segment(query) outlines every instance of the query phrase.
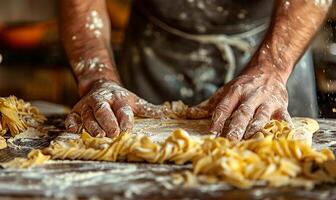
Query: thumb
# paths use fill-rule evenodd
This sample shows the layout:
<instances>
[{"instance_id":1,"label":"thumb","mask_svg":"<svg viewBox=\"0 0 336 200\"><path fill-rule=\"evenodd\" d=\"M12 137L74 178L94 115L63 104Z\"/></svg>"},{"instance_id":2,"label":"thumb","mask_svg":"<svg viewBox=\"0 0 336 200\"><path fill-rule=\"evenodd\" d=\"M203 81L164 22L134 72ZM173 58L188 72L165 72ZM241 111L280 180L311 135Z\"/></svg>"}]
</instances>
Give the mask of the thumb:
<instances>
[{"instance_id":1,"label":"thumb","mask_svg":"<svg viewBox=\"0 0 336 200\"><path fill-rule=\"evenodd\" d=\"M206 100L195 106L187 108L186 113L186 118L192 119L196 119L209 118L211 117L211 107L209 102L211 101L207 100Z\"/></svg>"}]
</instances>

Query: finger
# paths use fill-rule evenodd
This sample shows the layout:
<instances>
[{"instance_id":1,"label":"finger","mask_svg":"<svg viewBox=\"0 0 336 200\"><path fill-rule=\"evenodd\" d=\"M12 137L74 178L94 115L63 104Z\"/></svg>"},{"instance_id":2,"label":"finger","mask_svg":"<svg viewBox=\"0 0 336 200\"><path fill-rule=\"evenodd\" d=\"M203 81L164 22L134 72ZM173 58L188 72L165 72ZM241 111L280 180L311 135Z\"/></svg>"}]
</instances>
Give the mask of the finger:
<instances>
[{"instance_id":1,"label":"finger","mask_svg":"<svg viewBox=\"0 0 336 200\"><path fill-rule=\"evenodd\" d=\"M93 106L93 110L94 116L100 126L104 131L106 134L106 136L111 137L115 136L119 134L119 127L117 119L110 106L109 103L104 101L105 102L98 103Z\"/></svg>"},{"instance_id":2,"label":"finger","mask_svg":"<svg viewBox=\"0 0 336 200\"><path fill-rule=\"evenodd\" d=\"M220 101L214 111L212 119L212 123L210 127L210 132L217 135L217 136L221 136L222 135L222 131L227 120L231 115L232 113L236 108L239 102L240 97L240 93L236 92L232 92L227 94L221 102Z\"/></svg>"},{"instance_id":3,"label":"finger","mask_svg":"<svg viewBox=\"0 0 336 200\"><path fill-rule=\"evenodd\" d=\"M85 129L93 136L98 136L102 137L107 135L106 134L102 128L100 126L96 120L94 116L93 111L90 107L86 106L84 106L81 114Z\"/></svg>"},{"instance_id":4,"label":"finger","mask_svg":"<svg viewBox=\"0 0 336 200\"><path fill-rule=\"evenodd\" d=\"M256 132L260 130L270 121L272 114L272 110L270 106L262 105L260 106L259 106L255 114L253 119L249 124L245 134L244 135L244 139L248 139L252 137Z\"/></svg>"},{"instance_id":5,"label":"finger","mask_svg":"<svg viewBox=\"0 0 336 200\"><path fill-rule=\"evenodd\" d=\"M120 129L122 131L131 132L133 128L134 120L134 115L131 106L127 105L123 105L120 107L115 109L116 111L116 116L118 120Z\"/></svg>"},{"instance_id":6,"label":"finger","mask_svg":"<svg viewBox=\"0 0 336 200\"><path fill-rule=\"evenodd\" d=\"M289 126L292 128L294 127L291 116L290 115L287 109L285 108L283 109L281 109L275 112L272 117L273 119L282 120L288 122Z\"/></svg>"},{"instance_id":7,"label":"finger","mask_svg":"<svg viewBox=\"0 0 336 200\"><path fill-rule=\"evenodd\" d=\"M211 111L210 100L206 100L195 106L188 108L186 112L186 118L193 119L198 119L209 118L211 115Z\"/></svg>"},{"instance_id":8,"label":"finger","mask_svg":"<svg viewBox=\"0 0 336 200\"><path fill-rule=\"evenodd\" d=\"M80 117L77 113L73 112L71 113L67 116L67 117L65 121L65 126L67 130L68 131L72 133L77 133L79 130L81 126L81 122L82 124Z\"/></svg>"},{"instance_id":9,"label":"finger","mask_svg":"<svg viewBox=\"0 0 336 200\"><path fill-rule=\"evenodd\" d=\"M112 104L112 107L118 121L120 130L122 131L126 131L130 132L132 130L134 122L134 116L132 108L129 104L128 100L126 100L122 98L116 97Z\"/></svg>"},{"instance_id":10,"label":"finger","mask_svg":"<svg viewBox=\"0 0 336 200\"><path fill-rule=\"evenodd\" d=\"M133 128L134 122L134 114L131 107L129 106L123 106L125 107L121 107L117 112L117 114L119 121L121 131L131 132Z\"/></svg>"},{"instance_id":11,"label":"finger","mask_svg":"<svg viewBox=\"0 0 336 200\"><path fill-rule=\"evenodd\" d=\"M252 119L255 113L255 112L262 102L264 98L264 96L257 93L256 93L241 104L240 105L237 109L232 115L230 121L230 122L226 128L221 132L226 135L224 136L233 141L238 141L242 139L248 125Z\"/></svg>"},{"instance_id":12,"label":"finger","mask_svg":"<svg viewBox=\"0 0 336 200\"><path fill-rule=\"evenodd\" d=\"M223 130L223 134L230 140L233 141L237 141L241 140L245 132L246 128L248 124L252 118L256 109L256 105L245 103L244 103L239 106L237 110L232 114L230 122L227 127Z\"/></svg>"}]
</instances>

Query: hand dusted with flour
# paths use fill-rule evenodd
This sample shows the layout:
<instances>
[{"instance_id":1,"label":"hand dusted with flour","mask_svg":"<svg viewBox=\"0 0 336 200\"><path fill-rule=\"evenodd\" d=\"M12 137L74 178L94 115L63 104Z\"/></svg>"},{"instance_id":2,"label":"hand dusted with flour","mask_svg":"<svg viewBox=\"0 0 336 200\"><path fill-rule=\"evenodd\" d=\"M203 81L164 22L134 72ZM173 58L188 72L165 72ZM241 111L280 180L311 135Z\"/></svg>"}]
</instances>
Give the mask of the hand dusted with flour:
<instances>
[{"instance_id":1,"label":"hand dusted with flour","mask_svg":"<svg viewBox=\"0 0 336 200\"><path fill-rule=\"evenodd\" d=\"M249 138L259 130L272 118L292 122L287 111L288 101L288 95L285 87L289 76L296 63L323 22L330 4L328 0L319 1L315 0L277 0L271 26L265 39L261 46L248 65L239 77L228 83L221 88L208 100L193 108L189 109L190 116L196 117L203 117L212 115L213 121L211 131L221 136L225 136L232 140L239 140L243 138Z\"/></svg>"},{"instance_id":2,"label":"hand dusted with flour","mask_svg":"<svg viewBox=\"0 0 336 200\"><path fill-rule=\"evenodd\" d=\"M145 117L161 118L165 116L166 108L163 106L155 106L146 102L127 90L121 87L119 76L115 67L110 44L110 27L108 15L106 9L105 1L101 0L90 0L86 1L78 0L61 0L61 32L64 45L78 83L79 88L79 92L82 98L76 105L66 121L67 129L72 132L80 131L82 126L94 136L107 136L111 137L119 134L120 131L128 131L132 129L134 119L134 115Z\"/></svg>"},{"instance_id":3,"label":"hand dusted with flour","mask_svg":"<svg viewBox=\"0 0 336 200\"><path fill-rule=\"evenodd\" d=\"M206 113L201 111L208 110L207 116L213 114L213 122L211 126L211 132L215 133L219 135L225 136L231 140L240 140L243 138L248 139L265 125L271 118L275 118L287 121L290 121L290 117L287 111L288 97L286 89L283 82L275 77L270 78L269 76L264 75L246 76L241 76L222 87L208 100L195 107L189 108L190 117L199 117L198 113Z\"/></svg>"},{"instance_id":4,"label":"hand dusted with flour","mask_svg":"<svg viewBox=\"0 0 336 200\"><path fill-rule=\"evenodd\" d=\"M151 104L140 98L133 93L125 89L113 81L101 80L95 83L92 88L75 106L66 120L66 126L69 131L74 132L79 132L83 123L84 128L94 136L106 136L110 137L118 135L122 131L131 131L134 123L134 115L142 117L163 118L167 116L171 116L169 109L165 106L158 106Z\"/></svg>"}]
</instances>

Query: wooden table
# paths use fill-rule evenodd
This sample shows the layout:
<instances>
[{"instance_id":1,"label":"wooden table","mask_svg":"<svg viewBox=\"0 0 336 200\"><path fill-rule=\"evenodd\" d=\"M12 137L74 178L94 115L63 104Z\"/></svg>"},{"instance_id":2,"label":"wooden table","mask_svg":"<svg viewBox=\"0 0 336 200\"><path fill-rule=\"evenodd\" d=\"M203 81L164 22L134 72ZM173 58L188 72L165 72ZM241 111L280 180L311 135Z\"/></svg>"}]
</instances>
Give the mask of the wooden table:
<instances>
[{"instance_id":1,"label":"wooden table","mask_svg":"<svg viewBox=\"0 0 336 200\"><path fill-rule=\"evenodd\" d=\"M85 199L95 197L99 199L213 199L329 199L336 199L336 187L331 185L325 185L319 186L311 191L300 188L269 188L259 187L247 190L240 190L232 188L224 184L220 184L199 186L193 188L179 187L174 186L170 180L170 174L187 169L191 169L190 165L181 166L171 165L160 165L125 163L93 162L79 161L53 161L43 166L26 170L22 170L4 169L0 170L0 195L12 199L23 197L27 199L45 198L56 199ZM63 123L62 118L56 117L49 119L49 124L55 124L60 130L51 131L48 137L34 141L19 140L14 142L21 148L17 149L10 148L0 151L0 161L11 159L16 156L24 156L32 147L37 148L42 148L48 145L48 142L59 134L62 130ZM314 135L314 146L319 148L328 146L334 150L336 149L336 120L319 119L321 130Z\"/></svg>"}]
</instances>

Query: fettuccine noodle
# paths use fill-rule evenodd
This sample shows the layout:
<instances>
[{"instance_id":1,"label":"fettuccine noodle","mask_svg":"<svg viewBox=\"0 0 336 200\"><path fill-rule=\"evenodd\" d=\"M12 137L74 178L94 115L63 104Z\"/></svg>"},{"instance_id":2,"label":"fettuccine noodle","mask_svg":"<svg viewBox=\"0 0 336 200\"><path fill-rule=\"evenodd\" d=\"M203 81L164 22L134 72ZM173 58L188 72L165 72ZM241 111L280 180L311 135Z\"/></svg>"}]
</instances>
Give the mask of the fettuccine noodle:
<instances>
[{"instance_id":1,"label":"fettuccine noodle","mask_svg":"<svg viewBox=\"0 0 336 200\"><path fill-rule=\"evenodd\" d=\"M30 105L30 103L25 102L21 99L18 99L14 96L7 97L0 97L0 112L1 114L0 135L4 135L9 131L12 136L14 136L25 130L29 127L36 127L40 124L45 121L46 118L40 113L36 107Z\"/></svg>"},{"instance_id":2,"label":"fettuccine noodle","mask_svg":"<svg viewBox=\"0 0 336 200\"><path fill-rule=\"evenodd\" d=\"M14 96L10 96L8 97L0 97L0 112L1 116L0 117L0 150L6 148L7 144L6 139L2 136L9 132L13 137L16 135L24 131L29 127L33 127L35 128L45 121L46 119L38 110L36 107L30 105L30 103L25 102L21 99L18 99Z\"/></svg>"},{"instance_id":3,"label":"fettuccine noodle","mask_svg":"<svg viewBox=\"0 0 336 200\"><path fill-rule=\"evenodd\" d=\"M0 150L3 149L5 149L7 147L7 143L4 137L0 136Z\"/></svg>"},{"instance_id":4,"label":"fettuccine noodle","mask_svg":"<svg viewBox=\"0 0 336 200\"><path fill-rule=\"evenodd\" d=\"M310 187L322 182L334 182L336 175L335 171L336 167L335 158L331 150L325 149L320 151L314 150L306 140L295 140L295 135L286 122L271 121L252 139L235 143L230 142L227 138L207 136L200 138L193 138L185 131L181 129L175 131L162 143L154 143L148 136L123 133L115 138L94 138L84 131L80 139L64 141L53 141L47 148L29 155L31 159L23 160L21 164L15 160L14 167L28 167L32 164L36 165L33 160L37 160L41 164L49 158L53 159L109 161L113 162L120 161L135 162L184 164L192 162L193 172L188 172L179 176L174 176L175 181L189 185L193 185L201 178L206 182L225 182L239 188L249 188L261 181L271 186L296 185Z\"/></svg>"}]
</instances>

